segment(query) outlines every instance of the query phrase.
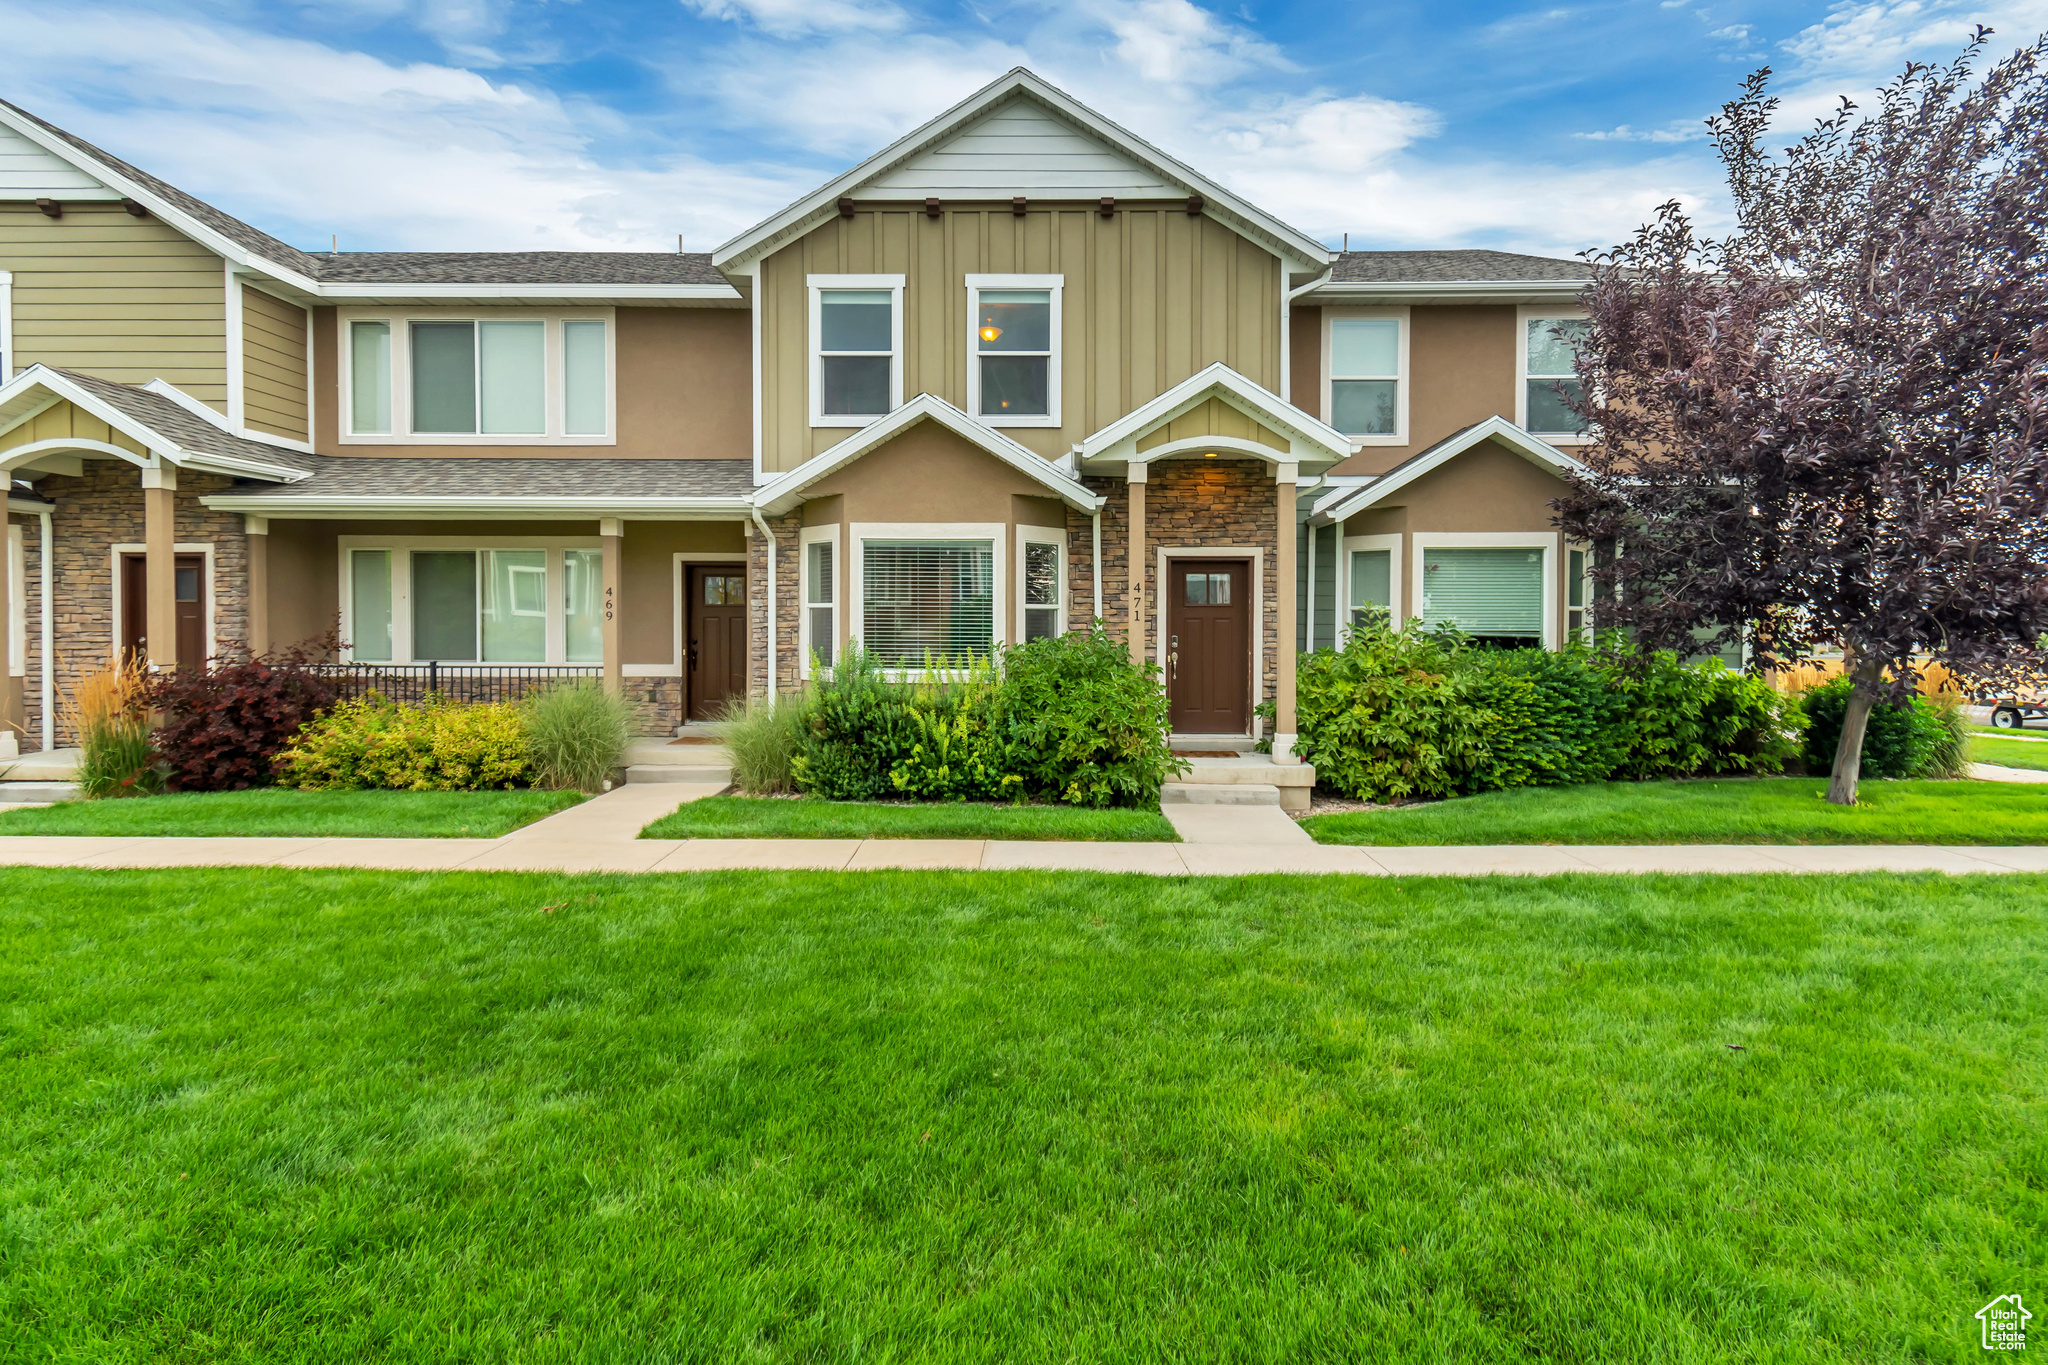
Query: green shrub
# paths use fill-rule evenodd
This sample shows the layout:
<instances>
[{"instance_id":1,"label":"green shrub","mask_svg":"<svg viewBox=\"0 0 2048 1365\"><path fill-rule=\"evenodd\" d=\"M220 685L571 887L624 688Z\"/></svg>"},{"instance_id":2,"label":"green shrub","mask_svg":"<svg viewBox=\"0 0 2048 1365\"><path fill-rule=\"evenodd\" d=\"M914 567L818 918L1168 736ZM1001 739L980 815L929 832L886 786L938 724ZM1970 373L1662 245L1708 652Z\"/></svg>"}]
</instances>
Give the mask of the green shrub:
<instances>
[{"instance_id":1,"label":"green shrub","mask_svg":"<svg viewBox=\"0 0 2048 1365\"><path fill-rule=\"evenodd\" d=\"M1900 699L1881 698L1870 710L1862 748L1860 774L1864 778L1901 779L1939 775L1937 770L1945 761L1961 772L1961 754L1954 751L1966 741L1951 738L1950 725L1961 720L1959 709L1954 711L1955 722L1945 721L1942 712L1925 698L1915 695ZM1802 701L1808 725L1804 757L1810 773L1831 773L1839 744L1853 685L1848 676L1837 676L1803 694Z\"/></svg>"},{"instance_id":2,"label":"green shrub","mask_svg":"<svg viewBox=\"0 0 2048 1365\"><path fill-rule=\"evenodd\" d=\"M1924 777L1960 778L1968 775L1971 724L1963 709L1963 697L1955 692L1944 692L1924 700L1940 728L1935 740Z\"/></svg>"},{"instance_id":3,"label":"green shrub","mask_svg":"<svg viewBox=\"0 0 2048 1365\"><path fill-rule=\"evenodd\" d=\"M1297 667L1296 752L1315 768L1318 782L1358 799L1381 801L1417 797L1445 797L1459 793L1488 756L1487 737L1496 717L1480 700L1486 689L1471 671L1459 668L1465 645L1454 633L1396 629L1376 624L1356 630L1341 651L1321 651L1302 657Z\"/></svg>"},{"instance_id":4,"label":"green shrub","mask_svg":"<svg viewBox=\"0 0 2048 1365\"><path fill-rule=\"evenodd\" d=\"M1574 784L1606 780L1622 763L1628 699L1612 673L1588 649L1576 646L1558 652L1538 649L1477 649L1463 655L1463 662L1477 677L1473 700L1495 714L1485 736L1485 752L1470 777L1471 787L1480 790L1526 785Z\"/></svg>"},{"instance_id":5,"label":"green shrub","mask_svg":"<svg viewBox=\"0 0 2048 1365\"><path fill-rule=\"evenodd\" d=\"M528 774L527 744L519 707L510 703L460 705L436 698L420 708L397 705L374 692L339 705L303 727L277 759L279 781L284 785L316 790L396 789L407 790L484 790L519 786Z\"/></svg>"},{"instance_id":6,"label":"green shrub","mask_svg":"<svg viewBox=\"0 0 2048 1365\"><path fill-rule=\"evenodd\" d=\"M1761 679L1730 670L1714 657L1688 666L1669 651L1638 651L1610 642L1603 647L1604 662L1625 699L1626 715L1615 776L1633 781L1725 773L1774 774L1798 754L1804 718L1796 700L1781 694Z\"/></svg>"},{"instance_id":7,"label":"green shrub","mask_svg":"<svg viewBox=\"0 0 2048 1365\"><path fill-rule=\"evenodd\" d=\"M849 800L874 799L896 794L889 773L917 741L917 728L912 718L908 688L890 679L874 657L857 648L849 648L827 677L813 680L791 769L798 790L830 799Z\"/></svg>"},{"instance_id":8,"label":"green shrub","mask_svg":"<svg viewBox=\"0 0 2048 1365\"><path fill-rule=\"evenodd\" d=\"M1001 681L994 698L1005 780L1013 773L1026 795L1092 807L1157 805L1164 780L1187 765L1171 753L1169 704L1155 663L1135 664L1123 642L1099 628L1026 643L1003 654Z\"/></svg>"},{"instance_id":9,"label":"green shrub","mask_svg":"<svg viewBox=\"0 0 2048 1365\"><path fill-rule=\"evenodd\" d=\"M805 702L802 697L782 695L773 702L735 698L727 702L722 713L723 743L729 755L735 784L748 795L771 795L795 790L793 766L804 721Z\"/></svg>"},{"instance_id":10,"label":"green shrub","mask_svg":"<svg viewBox=\"0 0 2048 1365\"><path fill-rule=\"evenodd\" d=\"M529 765L535 786L597 792L625 762L636 713L631 703L593 680L584 680L534 693L521 706Z\"/></svg>"}]
</instances>

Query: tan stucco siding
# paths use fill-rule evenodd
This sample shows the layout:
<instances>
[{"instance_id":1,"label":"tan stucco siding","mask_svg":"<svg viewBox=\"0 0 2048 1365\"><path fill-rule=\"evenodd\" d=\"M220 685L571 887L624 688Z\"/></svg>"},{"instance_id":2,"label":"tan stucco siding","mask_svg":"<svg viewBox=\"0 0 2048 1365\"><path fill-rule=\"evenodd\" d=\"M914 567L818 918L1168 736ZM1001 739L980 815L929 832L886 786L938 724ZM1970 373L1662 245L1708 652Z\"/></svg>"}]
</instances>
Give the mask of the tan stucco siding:
<instances>
[{"instance_id":1,"label":"tan stucco siding","mask_svg":"<svg viewBox=\"0 0 2048 1365\"><path fill-rule=\"evenodd\" d=\"M113 445L133 453L139 458L147 457L146 447L66 400L60 400L20 425L0 435L0 453L22 446L48 440L84 440Z\"/></svg>"},{"instance_id":2,"label":"tan stucco siding","mask_svg":"<svg viewBox=\"0 0 2048 1365\"><path fill-rule=\"evenodd\" d=\"M337 362L337 309L315 308L314 337L316 446L323 454L420 457L440 452L454 457L637 458L749 459L751 455L751 400L750 317L744 310L621 306L616 311L616 443L611 445L525 445L341 444L337 438L340 396ZM446 309L449 317L489 317L493 309ZM432 310L406 309L413 317Z\"/></svg>"},{"instance_id":3,"label":"tan stucco siding","mask_svg":"<svg viewBox=\"0 0 2048 1365\"><path fill-rule=\"evenodd\" d=\"M1416 305L1410 309L1409 400L1408 442L1400 445L1369 445L1330 472L1344 474L1377 474L1388 470L1453 433L1496 414L1513 421L1515 413L1515 308L1511 305ZM1296 309L1292 315L1290 384L1294 403L1328 421L1330 417L1325 398L1322 309Z\"/></svg>"},{"instance_id":4,"label":"tan stucco siding","mask_svg":"<svg viewBox=\"0 0 2048 1365\"><path fill-rule=\"evenodd\" d=\"M1259 444L1283 453L1290 449L1288 439L1216 398L1211 398L1205 403L1138 439L1135 447L1141 453L1169 443L1201 437L1226 437Z\"/></svg>"},{"instance_id":5,"label":"tan stucco siding","mask_svg":"<svg viewBox=\"0 0 2048 1365\"><path fill-rule=\"evenodd\" d=\"M746 541L741 522L628 522L624 526L621 574L621 660L629 665L669 665L675 663L679 620L676 597L676 556L682 555L686 564L695 556L745 555ZM735 572L744 572L744 558L731 561ZM720 562L715 557L695 562Z\"/></svg>"},{"instance_id":6,"label":"tan stucco siding","mask_svg":"<svg viewBox=\"0 0 2048 1365\"><path fill-rule=\"evenodd\" d=\"M310 440L307 423L308 327L305 309L245 284L241 287L243 370L243 402L247 427L298 440Z\"/></svg>"},{"instance_id":7,"label":"tan stucco siding","mask_svg":"<svg viewBox=\"0 0 2048 1365\"><path fill-rule=\"evenodd\" d=\"M1210 363L1221 361L1268 388L1278 388L1280 268L1277 258L1213 220L1173 208L1119 209L1111 220L1086 206L1035 206L1019 217L1006 205L949 207L935 220L916 207L861 208L850 218L834 218L764 260L760 288L764 466L772 472L792 468L846 436L847 427L810 427L808 276L814 274L904 275L903 397L926 391L966 408L969 325L966 277L971 274L1053 274L1062 276L1061 427L1005 427L1006 435L1050 458Z\"/></svg>"},{"instance_id":8,"label":"tan stucco siding","mask_svg":"<svg viewBox=\"0 0 2048 1365\"><path fill-rule=\"evenodd\" d=\"M62 219L48 219L30 203L0 203L0 268L12 272L16 366L41 363L135 384L160 377L225 414L227 397L225 269L220 258L155 219L132 218L117 204L66 203Z\"/></svg>"}]
</instances>

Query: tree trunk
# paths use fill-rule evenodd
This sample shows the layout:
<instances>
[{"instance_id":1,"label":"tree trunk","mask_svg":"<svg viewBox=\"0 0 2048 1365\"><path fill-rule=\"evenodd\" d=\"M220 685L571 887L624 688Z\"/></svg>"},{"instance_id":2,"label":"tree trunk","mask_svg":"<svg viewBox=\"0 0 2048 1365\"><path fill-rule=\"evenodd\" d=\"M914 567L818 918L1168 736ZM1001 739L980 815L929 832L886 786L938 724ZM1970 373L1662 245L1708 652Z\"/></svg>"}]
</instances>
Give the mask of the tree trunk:
<instances>
[{"instance_id":1,"label":"tree trunk","mask_svg":"<svg viewBox=\"0 0 2048 1365\"><path fill-rule=\"evenodd\" d=\"M1829 804L1856 805L1861 754L1869 717L1878 696L1881 674L1880 662L1873 659L1857 663L1851 673L1853 685L1844 719L1826 798Z\"/></svg>"}]
</instances>

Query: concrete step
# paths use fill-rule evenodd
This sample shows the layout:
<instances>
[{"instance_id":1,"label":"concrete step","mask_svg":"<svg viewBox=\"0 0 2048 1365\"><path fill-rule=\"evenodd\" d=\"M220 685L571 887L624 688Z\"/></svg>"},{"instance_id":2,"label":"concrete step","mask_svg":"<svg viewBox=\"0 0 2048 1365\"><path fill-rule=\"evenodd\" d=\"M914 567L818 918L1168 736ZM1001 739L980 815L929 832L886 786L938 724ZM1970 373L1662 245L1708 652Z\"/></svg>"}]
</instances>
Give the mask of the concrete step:
<instances>
[{"instance_id":1,"label":"concrete step","mask_svg":"<svg viewBox=\"0 0 2048 1365\"><path fill-rule=\"evenodd\" d=\"M723 764L698 764L692 765L635 763L626 768L627 783L680 783L730 785L732 779L730 766Z\"/></svg>"},{"instance_id":2,"label":"concrete step","mask_svg":"<svg viewBox=\"0 0 2048 1365\"><path fill-rule=\"evenodd\" d=\"M1218 783L1191 783L1183 781L1169 781L1162 786L1161 805L1250 806L1279 807L1282 803L1280 786L1246 782Z\"/></svg>"},{"instance_id":3,"label":"concrete step","mask_svg":"<svg viewBox=\"0 0 2048 1365\"><path fill-rule=\"evenodd\" d=\"M1182 759L1189 766L1171 780L1188 785L1219 785L1244 784L1312 788L1316 777L1312 767L1301 763L1273 763L1268 755L1255 754L1239 758L1203 757Z\"/></svg>"},{"instance_id":4,"label":"concrete step","mask_svg":"<svg viewBox=\"0 0 2048 1365\"><path fill-rule=\"evenodd\" d=\"M79 788L73 783L56 781L8 780L0 782L0 804L22 803L27 804L48 804L80 798Z\"/></svg>"}]
</instances>

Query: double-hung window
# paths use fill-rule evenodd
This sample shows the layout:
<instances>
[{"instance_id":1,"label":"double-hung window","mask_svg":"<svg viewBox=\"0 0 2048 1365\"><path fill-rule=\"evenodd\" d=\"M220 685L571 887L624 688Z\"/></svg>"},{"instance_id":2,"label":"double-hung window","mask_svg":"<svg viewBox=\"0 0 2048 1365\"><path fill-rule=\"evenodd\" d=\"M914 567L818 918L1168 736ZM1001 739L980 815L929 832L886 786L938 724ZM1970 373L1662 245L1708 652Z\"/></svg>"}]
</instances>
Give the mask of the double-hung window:
<instances>
[{"instance_id":1,"label":"double-hung window","mask_svg":"<svg viewBox=\"0 0 2048 1365\"><path fill-rule=\"evenodd\" d=\"M1525 313L1522 317L1520 423L1525 430L1553 441L1581 441L1585 435L1581 419L1571 410L1566 395L1575 400L1583 391L1574 362L1587 337L1589 324L1581 317Z\"/></svg>"},{"instance_id":2,"label":"double-hung window","mask_svg":"<svg viewBox=\"0 0 2048 1365\"><path fill-rule=\"evenodd\" d=\"M1025 642L1056 637L1064 632L1063 604L1065 579L1064 564L1066 555L1064 531L1028 528L1019 531L1020 639Z\"/></svg>"},{"instance_id":3,"label":"double-hung window","mask_svg":"<svg viewBox=\"0 0 2048 1365\"><path fill-rule=\"evenodd\" d=\"M610 443L613 410L610 320L603 317L547 315L464 318L442 315L344 317L344 441L458 444Z\"/></svg>"},{"instance_id":4,"label":"double-hung window","mask_svg":"<svg viewBox=\"0 0 2048 1365\"><path fill-rule=\"evenodd\" d=\"M1390 548L1356 549L1351 551L1347 587L1348 619L1353 630L1363 629L1389 621L1393 610L1392 574L1394 550Z\"/></svg>"},{"instance_id":5,"label":"double-hung window","mask_svg":"<svg viewBox=\"0 0 2048 1365\"><path fill-rule=\"evenodd\" d=\"M802 569L804 666L807 676L812 668L829 669L834 665L838 635L837 526L807 528L803 533L803 565Z\"/></svg>"},{"instance_id":6,"label":"double-hung window","mask_svg":"<svg viewBox=\"0 0 2048 1365\"><path fill-rule=\"evenodd\" d=\"M969 408L979 418L995 426L1059 426L1059 370L1060 302L1064 277L1055 275L971 275L967 277L969 305Z\"/></svg>"},{"instance_id":7,"label":"double-hung window","mask_svg":"<svg viewBox=\"0 0 2048 1365\"><path fill-rule=\"evenodd\" d=\"M523 664L597 663L602 661L600 549L532 544L470 547L435 539L424 542L343 547L349 653L353 661L387 663L426 662Z\"/></svg>"},{"instance_id":8,"label":"double-hung window","mask_svg":"<svg viewBox=\"0 0 2048 1365\"><path fill-rule=\"evenodd\" d=\"M1376 444L1397 444L1406 441L1407 415L1406 373L1408 350L1408 317L1406 309L1390 310L1331 310L1328 325L1328 369L1326 407L1330 424L1344 434Z\"/></svg>"},{"instance_id":9,"label":"double-hung window","mask_svg":"<svg viewBox=\"0 0 2048 1365\"><path fill-rule=\"evenodd\" d=\"M861 641L866 651L885 667L917 669L940 664L956 665L991 653L995 640L995 546L988 540L866 540L861 543Z\"/></svg>"},{"instance_id":10,"label":"double-hung window","mask_svg":"<svg viewBox=\"0 0 2048 1365\"><path fill-rule=\"evenodd\" d=\"M820 275L809 277L811 356L811 417L813 426L861 426L892 411L902 403L902 275Z\"/></svg>"}]
</instances>

